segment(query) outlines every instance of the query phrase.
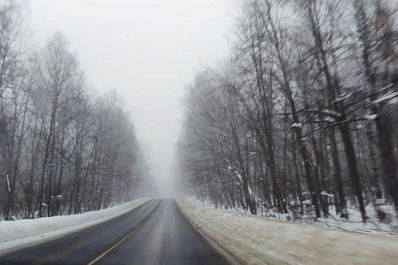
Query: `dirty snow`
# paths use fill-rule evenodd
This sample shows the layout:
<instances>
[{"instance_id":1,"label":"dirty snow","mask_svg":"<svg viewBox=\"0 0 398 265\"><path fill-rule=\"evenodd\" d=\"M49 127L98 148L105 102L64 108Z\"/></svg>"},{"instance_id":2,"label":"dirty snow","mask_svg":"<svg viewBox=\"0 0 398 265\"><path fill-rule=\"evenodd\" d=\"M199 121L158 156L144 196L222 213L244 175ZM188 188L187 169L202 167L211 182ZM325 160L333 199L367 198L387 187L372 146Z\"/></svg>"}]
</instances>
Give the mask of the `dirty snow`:
<instances>
[{"instance_id":1,"label":"dirty snow","mask_svg":"<svg viewBox=\"0 0 398 265\"><path fill-rule=\"evenodd\" d=\"M41 243L53 238L57 237L86 228L93 225L103 222L123 214L150 200L150 198L142 198L114 207L102 210L89 212L77 215L63 216L57 216L45 218L20 220L16 221L0 221L0 254L4 253L8 250L35 243Z\"/></svg>"},{"instance_id":2,"label":"dirty snow","mask_svg":"<svg viewBox=\"0 0 398 265\"><path fill-rule=\"evenodd\" d=\"M274 219L270 219L241 213L220 211L203 207L198 203L185 199L179 199L178 204L182 211L195 226L201 229L217 243L245 264L324 264L397 264L398 256L398 238L375 235L339 231L334 229Z\"/></svg>"}]
</instances>

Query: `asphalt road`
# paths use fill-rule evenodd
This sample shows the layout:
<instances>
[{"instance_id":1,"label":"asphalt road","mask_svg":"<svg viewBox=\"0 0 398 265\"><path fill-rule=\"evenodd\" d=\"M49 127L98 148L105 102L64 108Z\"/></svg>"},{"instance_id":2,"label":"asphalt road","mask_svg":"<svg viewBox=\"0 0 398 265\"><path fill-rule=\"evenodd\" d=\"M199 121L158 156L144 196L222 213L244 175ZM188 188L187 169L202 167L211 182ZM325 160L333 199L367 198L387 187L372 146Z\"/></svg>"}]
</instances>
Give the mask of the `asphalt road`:
<instances>
[{"instance_id":1,"label":"asphalt road","mask_svg":"<svg viewBox=\"0 0 398 265\"><path fill-rule=\"evenodd\" d=\"M209 245L192 227L178 211L174 200L170 199L153 200L121 216L95 226L46 243L18 251L7 256L0 257L0 265L59 264L113 264L121 265L126 264L153 265L157 264L172 265L198 265L213 264L218 265L229 264L226 258Z\"/></svg>"}]
</instances>

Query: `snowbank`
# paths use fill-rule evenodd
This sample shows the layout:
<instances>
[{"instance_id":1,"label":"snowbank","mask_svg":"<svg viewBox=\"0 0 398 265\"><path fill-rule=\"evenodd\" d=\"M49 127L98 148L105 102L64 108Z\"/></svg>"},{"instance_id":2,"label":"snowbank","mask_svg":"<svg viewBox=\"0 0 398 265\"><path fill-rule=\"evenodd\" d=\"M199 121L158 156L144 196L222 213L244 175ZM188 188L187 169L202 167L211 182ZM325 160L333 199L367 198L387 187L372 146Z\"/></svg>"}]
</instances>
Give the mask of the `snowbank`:
<instances>
[{"instance_id":1,"label":"snowbank","mask_svg":"<svg viewBox=\"0 0 398 265\"><path fill-rule=\"evenodd\" d=\"M113 218L128 212L129 211L152 199L150 198L142 198L117 206L103 210L84 213L79 215L61 216L57 216L46 218L20 220L18 221L0 221L0 254L3 254L11 249L15 249L21 246L25 246L34 243L43 242L68 233L77 231Z\"/></svg>"},{"instance_id":2,"label":"snowbank","mask_svg":"<svg viewBox=\"0 0 398 265\"><path fill-rule=\"evenodd\" d=\"M261 217L238 213L218 211L204 208L199 204L183 199L179 199L178 204L182 212L193 224L200 229L244 264L359 264L397 264L398 256L398 238L339 231L327 228L285 221L269 220Z\"/></svg>"},{"instance_id":3,"label":"snowbank","mask_svg":"<svg viewBox=\"0 0 398 265\"><path fill-rule=\"evenodd\" d=\"M329 206L329 218L322 217L318 218L318 222L309 222L315 225L326 227L330 227L346 231L374 234L387 236L398 235L398 225L396 213L393 206L389 205L384 205L380 206L380 207L386 215L385 222L378 221L377 213L372 205L366 206L366 211L368 218L367 222L365 224L362 222L362 218L361 214L358 210L351 208L346 208L349 215L349 220L346 220L338 215L336 213L334 206Z\"/></svg>"},{"instance_id":4,"label":"snowbank","mask_svg":"<svg viewBox=\"0 0 398 265\"><path fill-rule=\"evenodd\" d=\"M272 209L258 208L257 215L259 216L276 218L279 220L292 220L296 222L341 230L346 231L389 236L398 236L398 219L397 214L393 206L387 205L383 201L379 207L386 215L385 220L381 222L376 211L374 206L370 205L366 206L366 211L368 218L369 218L365 224L362 221L362 217L360 211L349 205L347 209L349 216L349 220L340 217L336 212L334 205L329 206L329 218L322 217L318 218L317 222L314 222L314 217L310 215L301 216L301 219L294 219L294 213L289 209L289 214L284 214L282 215ZM248 210L241 207L231 208L228 209L219 204L217 208L210 200L206 199L203 201L198 200L195 196L189 196L184 198L189 201L210 209L215 209L220 211L251 214ZM303 205L311 205L311 201L307 199L303 201ZM331 196L333 195L322 192L323 195ZM303 195L310 194L304 191Z\"/></svg>"}]
</instances>

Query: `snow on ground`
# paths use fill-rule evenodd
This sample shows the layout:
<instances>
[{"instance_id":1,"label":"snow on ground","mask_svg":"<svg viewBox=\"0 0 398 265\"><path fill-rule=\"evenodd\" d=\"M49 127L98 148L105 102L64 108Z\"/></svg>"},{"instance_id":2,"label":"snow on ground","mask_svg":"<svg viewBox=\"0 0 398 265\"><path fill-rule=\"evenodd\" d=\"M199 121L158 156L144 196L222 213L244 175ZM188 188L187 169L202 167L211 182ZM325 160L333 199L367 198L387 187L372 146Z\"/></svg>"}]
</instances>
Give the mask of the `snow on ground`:
<instances>
[{"instance_id":1,"label":"snow on ground","mask_svg":"<svg viewBox=\"0 0 398 265\"><path fill-rule=\"evenodd\" d=\"M314 217L310 215L303 215L300 220L294 220L294 215L289 209L289 214L284 214L282 215L270 208L267 213L265 208L258 208L257 215L269 218L275 218L285 220L292 219L296 222L337 229L344 231L356 232L389 236L398 236L398 218L393 206L389 205L382 205L383 211L387 214L384 222L379 221L374 207L370 205L366 207L366 211L369 218L365 224L362 221L361 213L353 206L348 205L347 211L349 215L349 220L342 218L337 214L333 205L328 207L330 216L327 218L324 217L318 218L317 222L314 222ZM221 205L216 208L214 204L209 200L200 201L194 196L190 196L185 198L187 200L194 203L202 205L204 207L228 212L251 213L242 208L224 209ZM305 204L311 205L311 200L306 200L302 202Z\"/></svg>"},{"instance_id":2,"label":"snow on ground","mask_svg":"<svg viewBox=\"0 0 398 265\"><path fill-rule=\"evenodd\" d=\"M353 208L348 208L349 220L344 219L337 215L333 206L328 208L330 214L329 218L321 217L323 218L318 218L318 222L310 222L314 224L325 227L334 228L346 231L365 233L382 235L389 236L394 235L398 235L398 225L396 213L393 206L389 205L383 205L384 211L387 215L384 222L379 222L377 215L373 206L369 205L370 206L366 206L366 213L369 218L365 224L362 221L362 217L359 211Z\"/></svg>"},{"instance_id":3,"label":"snow on ground","mask_svg":"<svg viewBox=\"0 0 398 265\"><path fill-rule=\"evenodd\" d=\"M333 264L396 264L398 259L398 238L369 234L346 232L338 230L276 219L270 219L243 213L221 211L207 208L198 203L185 199L179 199L178 204L184 215L197 227L244 264L320 264L324 265Z\"/></svg>"},{"instance_id":4,"label":"snow on ground","mask_svg":"<svg viewBox=\"0 0 398 265\"><path fill-rule=\"evenodd\" d=\"M123 214L137 207L150 200L152 198L142 198L114 207L102 210L89 212L77 215L63 216L57 216L45 218L20 220L16 221L0 221L0 254L3 254L12 249L13 250L23 246L34 244L41 243L60 236L83 229L88 227L108 220Z\"/></svg>"}]
</instances>

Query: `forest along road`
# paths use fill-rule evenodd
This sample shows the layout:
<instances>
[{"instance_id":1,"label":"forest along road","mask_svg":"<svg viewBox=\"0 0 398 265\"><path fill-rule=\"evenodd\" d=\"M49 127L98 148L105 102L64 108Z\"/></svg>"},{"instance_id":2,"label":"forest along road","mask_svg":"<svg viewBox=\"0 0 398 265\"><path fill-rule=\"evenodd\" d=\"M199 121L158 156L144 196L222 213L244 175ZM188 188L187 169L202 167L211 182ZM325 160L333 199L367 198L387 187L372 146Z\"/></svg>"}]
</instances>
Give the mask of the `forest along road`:
<instances>
[{"instance_id":1,"label":"forest along road","mask_svg":"<svg viewBox=\"0 0 398 265\"><path fill-rule=\"evenodd\" d=\"M213 264L218 265L229 264L226 258L210 246L192 227L178 211L174 200L169 199L153 200L121 216L89 228L43 244L28 248L0 257L0 264L4 265L35 264L116 264L120 265L127 264L143 264L147 265L164 264L202 264Z\"/></svg>"}]
</instances>

